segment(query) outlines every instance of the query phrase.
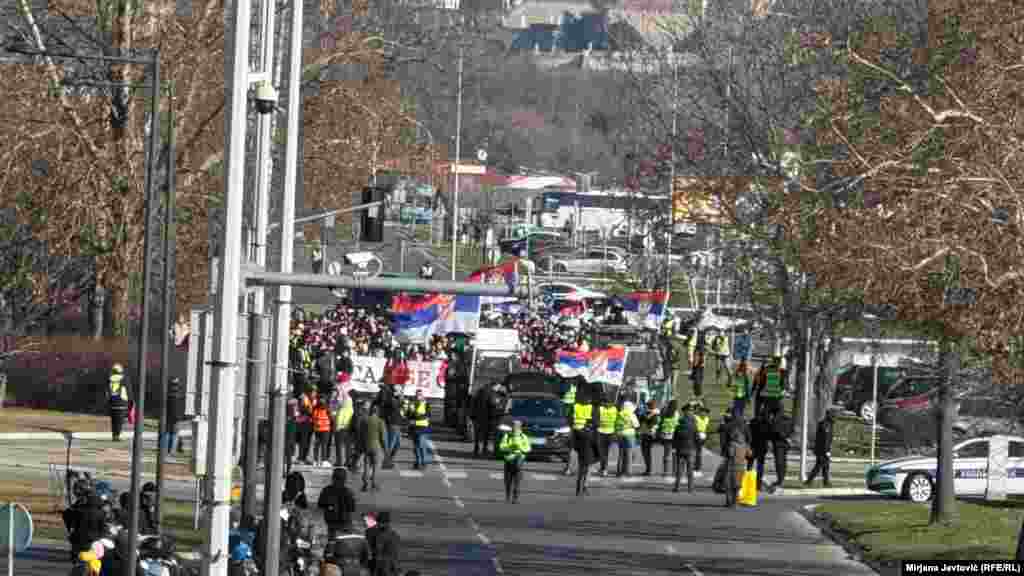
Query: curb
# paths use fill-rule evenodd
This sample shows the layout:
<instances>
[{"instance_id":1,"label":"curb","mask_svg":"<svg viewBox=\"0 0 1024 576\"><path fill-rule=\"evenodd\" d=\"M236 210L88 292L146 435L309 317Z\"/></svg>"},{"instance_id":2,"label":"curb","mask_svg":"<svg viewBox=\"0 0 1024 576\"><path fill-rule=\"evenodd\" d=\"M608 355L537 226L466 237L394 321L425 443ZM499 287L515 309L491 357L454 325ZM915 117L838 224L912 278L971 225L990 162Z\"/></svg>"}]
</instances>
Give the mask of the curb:
<instances>
[{"instance_id":1,"label":"curb","mask_svg":"<svg viewBox=\"0 0 1024 576\"><path fill-rule=\"evenodd\" d=\"M69 435L72 439L87 440L111 440L111 432L78 432L70 431L68 432L26 432L0 433L0 442L36 441L47 440L67 441ZM192 438L191 426L181 426L178 432L178 438ZM158 432L146 431L143 435L143 440L158 440ZM134 439L134 432L126 432L122 433L122 438L129 440Z\"/></svg>"},{"instance_id":2,"label":"curb","mask_svg":"<svg viewBox=\"0 0 1024 576\"><path fill-rule=\"evenodd\" d=\"M783 487L781 491L771 494L764 492L758 494L759 497L763 496L770 498L792 498L842 496L863 496L876 495L878 494L863 488L831 488L809 489L793 489L788 491Z\"/></svg>"},{"instance_id":3,"label":"curb","mask_svg":"<svg viewBox=\"0 0 1024 576\"><path fill-rule=\"evenodd\" d=\"M877 575L893 573L888 567L881 563L864 557L864 550L852 541L832 528L828 515L815 511L821 504L810 504L801 507L799 512L808 522L819 530L826 537L847 552L850 557L874 570Z\"/></svg>"}]
</instances>

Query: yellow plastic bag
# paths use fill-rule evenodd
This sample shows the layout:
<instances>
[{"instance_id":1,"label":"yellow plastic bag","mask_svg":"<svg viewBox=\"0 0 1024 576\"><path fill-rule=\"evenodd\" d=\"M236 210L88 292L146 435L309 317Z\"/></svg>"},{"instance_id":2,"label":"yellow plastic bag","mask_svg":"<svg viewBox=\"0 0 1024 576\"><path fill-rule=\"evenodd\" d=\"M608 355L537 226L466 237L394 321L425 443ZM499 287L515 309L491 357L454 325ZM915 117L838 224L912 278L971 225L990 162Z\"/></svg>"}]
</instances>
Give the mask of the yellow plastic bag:
<instances>
[{"instance_id":1,"label":"yellow plastic bag","mask_svg":"<svg viewBox=\"0 0 1024 576\"><path fill-rule=\"evenodd\" d=\"M752 470L744 472L742 478L740 491L738 497L738 503L747 506L757 506L757 472Z\"/></svg>"}]
</instances>

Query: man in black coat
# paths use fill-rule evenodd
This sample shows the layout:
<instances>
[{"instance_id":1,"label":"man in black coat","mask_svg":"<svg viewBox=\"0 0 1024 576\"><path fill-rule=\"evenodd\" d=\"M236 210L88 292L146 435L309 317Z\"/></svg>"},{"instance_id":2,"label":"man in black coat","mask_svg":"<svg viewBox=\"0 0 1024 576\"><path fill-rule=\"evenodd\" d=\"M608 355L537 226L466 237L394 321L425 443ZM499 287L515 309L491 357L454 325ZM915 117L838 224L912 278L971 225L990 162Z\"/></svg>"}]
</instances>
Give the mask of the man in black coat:
<instances>
[{"instance_id":1,"label":"man in black coat","mask_svg":"<svg viewBox=\"0 0 1024 576\"><path fill-rule=\"evenodd\" d=\"M683 405L681 415L673 435L672 442L676 460L674 469L675 475L674 492L679 492L684 466L686 470L688 493L694 493L694 453L698 448L698 439L696 423L693 412L695 404L691 402Z\"/></svg>"},{"instance_id":2,"label":"man in black coat","mask_svg":"<svg viewBox=\"0 0 1024 576\"><path fill-rule=\"evenodd\" d=\"M384 447L385 450L383 468L387 469L393 467L392 459L397 452L400 444L401 428L401 410L400 401L394 392L393 387L389 384L381 384L375 404L378 410L378 415L384 422L387 427L387 437L388 445Z\"/></svg>"},{"instance_id":3,"label":"man in black coat","mask_svg":"<svg viewBox=\"0 0 1024 576\"><path fill-rule=\"evenodd\" d=\"M496 421L496 401L493 383L481 387L474 396L472 408L474 427L474 456L486 456L488 449L488 445L494 432L492 424Z\"/></svg>"},{"instance_id":4,"label":"man in black coat","mask_svg":"<svg viewBox=\"0 0 1024 576\"><path fill-rule=\"evenodd\" d=\"M333 473L332 483L322 490L318 499L318 507L324 511L324 517L328 530L328 539L332 541L337 534L351 532L353 528L353 516L355 512L355 498L353 492L346 486L347 474L345 468L336 468Z\"/></svg>"},{"instance_id":5,"label":"man in black coat","mask_svg":"<svg viewBox=\"0 0 1024 576\"><path fill-rule=\"evenodd\" d=\"M820 471L822 475L824 487L831 487L830 476L831 448L834 434L834 422L835 412L830 408L824 417L817 425L815 436L814 450L816 459L815 464L804 483L806 486L810 486Z\"/></svg>"},{"instance_id":6,"label":"man in black coat","mask_svg":"<svg viewBox=\"0 0 1024 576\"><path fill-rule=\"evenodd\" d=\"M391 516L389 511L383 511L378 514L376 526L367 529L366 538L371 554L371 566L373 576L398 576L399 570L400 536L391 528Z\"/></svg>"}]
</instances>

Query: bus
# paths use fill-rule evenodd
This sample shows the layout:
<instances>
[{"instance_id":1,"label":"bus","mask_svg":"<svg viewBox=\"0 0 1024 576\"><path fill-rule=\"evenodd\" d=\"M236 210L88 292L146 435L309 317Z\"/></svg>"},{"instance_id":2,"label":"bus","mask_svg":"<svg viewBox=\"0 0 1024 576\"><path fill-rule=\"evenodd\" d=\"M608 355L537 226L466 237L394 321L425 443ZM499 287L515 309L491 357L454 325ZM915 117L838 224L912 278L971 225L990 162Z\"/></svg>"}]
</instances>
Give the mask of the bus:
<instances>
[{"instance_id":1,"label":"bus","mask_svg":"<svg viewBox=\"0 0 1024 576\"><path fill-rule=\"evenodd\" d=\"M614 230L631 224L634 233L644 234L644 223L649 221L652 215L665 213L669 207L668 196L633 194L622 192L597 192L581 193L573 191L553 190L544 190L541 195L539 218L541 226L545 228L564 229L571 220L574 230L597 230L610 229Z\"/></svg>"}]
</instances>

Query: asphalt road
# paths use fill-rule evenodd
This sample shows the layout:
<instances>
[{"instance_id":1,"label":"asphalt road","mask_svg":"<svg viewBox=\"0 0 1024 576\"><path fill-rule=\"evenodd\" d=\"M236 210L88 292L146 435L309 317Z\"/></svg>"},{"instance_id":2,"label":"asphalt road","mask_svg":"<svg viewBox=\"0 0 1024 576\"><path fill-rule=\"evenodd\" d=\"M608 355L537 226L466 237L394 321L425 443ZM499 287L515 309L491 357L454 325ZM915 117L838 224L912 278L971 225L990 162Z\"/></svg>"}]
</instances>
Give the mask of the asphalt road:
<instances>
[{"instance_id":1,"label":"asphalt road","mask_svg":"<svg viewBox=\"0 0 1024 576\"><path fill-rule=\"evenodd\" d=\"M561 576L602 574L627 575L840 575L873 574L867 567L848 560L844 551L824 538L796 512L798 501L764 498L756 508L724 509L723 497L710 491L708 477L701 478L696 494L675 494L662 477L596 480L588 497L575 498L573 480L559 475L561 466L558 462L528 461L519 504L505 503L499 461L472 458L471 446L437 433L438 462L423 472L411 470L411 452L405 438L396 470L382 472L380 493L361 493L353 480L360 512L391 510L396 528L403 540L403 569L419 569L425 574L469 576L504 574ZM16 575L49 576L68 569L64 552L43 547L18 557ZM314 499L331 474L327 469L304 469ZM169 497L190 500L193 486L188 482L169 482ZM45 461L40 469L0 467L0 474L37 474L39 482L47 482ZM21 448L20 461L29 466L31 449ZM9 454L18 447L4 443L0 453ZM115 489L127 489L127 482L114 480Z\"/></svg>"}]
</instances>

